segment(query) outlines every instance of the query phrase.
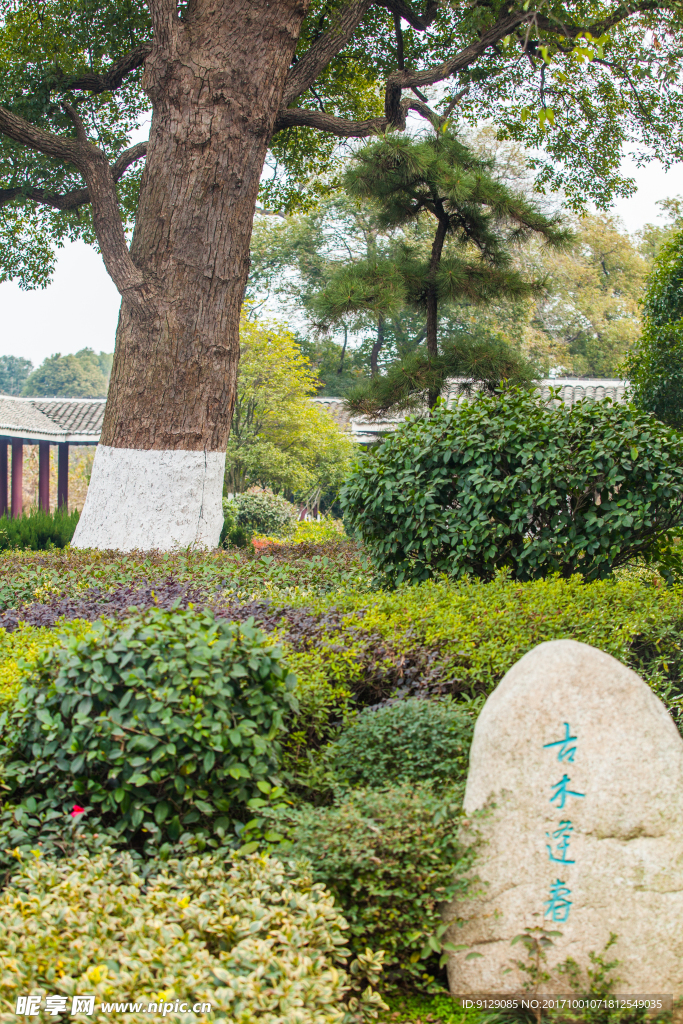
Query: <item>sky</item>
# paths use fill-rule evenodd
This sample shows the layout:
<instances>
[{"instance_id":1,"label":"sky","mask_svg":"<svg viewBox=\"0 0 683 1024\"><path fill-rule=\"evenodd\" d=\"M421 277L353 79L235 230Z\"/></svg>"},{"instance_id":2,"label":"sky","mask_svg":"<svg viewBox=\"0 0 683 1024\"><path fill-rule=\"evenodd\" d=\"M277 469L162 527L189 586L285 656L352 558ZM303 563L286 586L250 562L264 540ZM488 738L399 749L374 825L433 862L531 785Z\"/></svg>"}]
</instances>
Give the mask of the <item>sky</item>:
<instances>
[{"instance_id":1,"label":"sky","mask_svg":"<svg viewBox=\"0 0 683 1024\"><path fill-rule=\"evenodd\" d=\"M52 283L43 290L23 292L12 282L0 283L0 354L28 357L37 367L48 355L73 353L86 346L98 351L113 352L120 299L118 293L105 270L100 256L83 242L68 244L60 253ZM652 162L641 168L626 160L624 170L636 179L638 190L632 198L617 201L614 209L631 233L645 224L658 221L657 199L683 194L683 164L677 164L666 173L659 162Z\"/></svg>"}]
</instances>

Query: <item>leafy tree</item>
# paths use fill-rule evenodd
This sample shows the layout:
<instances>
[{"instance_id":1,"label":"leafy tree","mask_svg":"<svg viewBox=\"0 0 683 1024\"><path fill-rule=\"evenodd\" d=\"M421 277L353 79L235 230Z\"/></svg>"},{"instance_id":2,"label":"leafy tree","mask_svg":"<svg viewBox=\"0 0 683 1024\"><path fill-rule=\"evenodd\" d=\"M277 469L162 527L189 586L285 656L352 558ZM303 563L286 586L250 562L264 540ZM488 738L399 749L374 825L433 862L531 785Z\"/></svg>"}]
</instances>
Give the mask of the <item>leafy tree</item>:
<instances>
[{"instance_id":1,"label":"leafy tree","mask_svg":"<svg viewBox=\"0 0 683 1024\"><path fill-rule=\"evenodd\" d=\"M29 375L23 387L22 394L29 397L69 397L96 398L107 397L107 379L102 372L99 359L91 349L85 349L74 355L63 356L58 353L45 359L43 363ZM107 354L102 353L106 365Z\"/></svg>"},{"instance_id":2,"label":"leafy tree","mask_svg":"<svg viewBox=\"0 0 683 1024\"><path fill-rule=\"evenodd\" d=\"M655 203L661 210L666 219L665 224L656 224L648 223L643 226L637 234L641 254L646 261L651 262L658 254L663 243L670 240L675 232L683 230L683 197L677 196L659 200Z\"/></svg>"},{"instance_id":3,"label":"leafy tree","mask_svg":"<svg viewBox=\"0 0 683 1024\"><path fill-rule=\"evenodd\" d=\"M625 361L624 371L630 381L633 400L638 407L653 414L663 422L679 428L683 427L683 230L663 244L654 261L653 269L648 282L644 307L645 321L642 336Z\"/></svg>"},{"instance_id":4,"label":"leafy tree","mask_svg":"<svg viewBox=\"0 0 683 1024\"><path fill-rule=\"evenodd\" d=\"M549 349L556 361L575 373L599 377L613 376L627 353L639 336L641 324L640 308L647 272L647 265L632 240L613 216L593 215L582 218L575 223L575 244L565 252L545 251L536 255L538 271L545 274L546 290L537 299L532 314L537 325L554 345Z\"/></svg>"},{"instance_id":5,"label":"leafy tree","mask_svg":"<svg viewBox=\"0 0 683 1024\"><path fill-rule=\"evenodd\" d=\"M31 361L22 357L8 356L0 356L0 393L17 396L22 393L22 389L33 368Z\"/></svg>"},{"instance_id":6,"label":"leafy tree","mask_svg":"<svg viewBox=\"0 0 683 1024\"><path fill-rule=\"evenodd\" d=\"M306 320L309 333L301 348L313 358L325 385L323 394L344 394L363 377L376 374L380 366L410 353L425 336L424 318L398 306L390 309L357 308L336 319L334 325L344 342L334 342L328 335L329 324L321 331L318 298L340 266L361 265L380 256L390 263L402 240L402 232L380 223L377 210L371 202L362 202L342 192L321 201L316 209L305 214L293 214L285 218L257 218L252 239L252 264L247 294L260 304L275 299Z\"/></svg>"},{"instance_id":7,"label":"leafy tree","mask_svg":"<svg viewBox=\"0 0 683 1024\"><path fill-rule=\"evenodd\" d=\"M217 541L222 522L219 473L235 397L240 309L247 277L251 228L259 187L264 205L279 210L313 202L333 183L339 140L404 130L409 110L432 121L434 110L473 124L486 115L498 129L536 149L541 187L562 187L576 205L590 198L603 203L629 187L618 172L622 146L641 143L668 160L680 154L681 7L677 0L606 0L494 1L485 5L451 0L260 0L193 0L180 4L175 0L0 0L0 193L4 270L28 284L44 283L53 246L73 237L97 244L122 300L107 414L91 483L92 495L73 544L125 545L135 515L151 546L170 536L178 520L177 487L160 484L162 468L176 462L185 475L184 542ZM111 503L108 487L114 462L137 500ZM151 113L150 140L133 143L132 135ZM166 525L159 520L159 486L167 486ZM130 249L124 229L135 222ZM107 507L106 522L92 519Z\"/></svg>"},{"instance_id":8,"label":"leafy tree","mask_svg":"<svg viewBox=\"0 0 683 1024\"><path fill-rule=\"evenodd\" d=\"M284 489L309 498L313 505L323 489L342 484L355 445L324 409L310 402L317 389L318 378L301 352L294 337L277 325L260 324L243 319L241 338L242 349L235 407L226 460L226 489L231 492L242 492L255 485Z\"/></svg>"},{"instance_id":9,"label":"leafy tree","mask_svg":"<svg viewBox=\"0 0 683 1024\"><path fill-rule=\"evenodd\" d=\"M352 347L348 345L348 329L345 329L343 342L339 342L330 337L308 334L297 336L297 340L302 353L307 358L317 374L321 385L317 393L321 397L342 397L369 374L369 365L367 345Z\"/></svg>"},{"instance_id":10,"label":"leafy tree","mask_svg":"<svg viewBox=\"0 0 683 1024\"><path fill-rule=\"evenodd\" d=\"M362 459L340 494L346 515L363 540L377 566L392 582L419 581L444 573L455 578L470 574L490 580L503 568L522 580L538 579L556 572L566 577L578 572L588 579L602 578L635 558L668 551L683 514L683 437L632 407L601 402L545 406L534 393L514 389L449 408L442 402L431 418L410 420Z\"/></svg>"},{"instance_id":11,"label":"leafy tree","mask_svg":"<svg viewBox=\"0 0 683 1024\"><path fill-rule=\"evenodd\" d=\"M429 247L413 243L408 237L388 256L375 255L351 265L341 265L314 300L321 317L331 321L356 310L373 310L378 316L394 314L405 306L424 312L426 320L425 354L414 353L405 364L350 395L351 406L363 411L384 411L398 404L404 406L425 396L433 407L448 377L477 375L478 364L484 360L484 380L499 382L503 374L517 381L528 380L531 372L500 341L488 351L484 340L453 339L439 345L439 308L463 299L479 305L494 296L521 297L533 292L535 285L512 267L511 247L535 233L557 246L569 239L556 218L547 217L523 196L495 178L492 163L477 157L443 124L435 134L420 140L386 138L362 148L346 174L345 183L351 194L376 203L380 225L402 229L423 218L431 224Z\"/></svg>"},{"instance_id":12,"label":"leafy tree","mask_svg":"<svg viewBox=\"0 0 683 1024\"><path fill-rule=\"evenodd\" d=\"M439 311L442 337L489 336L520 351L547 372L558 368L581 375L612 376L641 329L640 307L647 270L648 246L655 245L650 230L663 240L675 222L676 200L664 200L659 204L669 212L670 224L663 227L648 225L632 239L614 216L598 213L566 220L574 232L574 243L558 250L532 238L512 250L512 266L523 274L543 282L543 288L529 296L513 299L495 294L483 305L461 297ZM338 266L366 258L365 240L359 230L369 221L370 202L352 201L343 195L322 201L311 214L257 218L253 238L249 291L259 302L284 303L294 316L303 313L307 323L306 350L326 384L324 393L342 395L372 372L370 354L378 335L372 314L366 322L347 317L343 325L335 323L332 337L316 331L315 298ZM529 155L516 143L501 142L489 128L465 135L467 145L493 165L496 178L533 201L550 205L534 194ZM411 354L425 340L425 314L406 310L383 321L383 344L376 357L381 370ZM375 234L381 251L388 259L407 234L412 245L428 246L428 224L415 224L401 230L379 225L374 214ZM348 327L349 345L342 342ZM367 340L357 345L365 331Z\"/></svg>"}]
</instances>

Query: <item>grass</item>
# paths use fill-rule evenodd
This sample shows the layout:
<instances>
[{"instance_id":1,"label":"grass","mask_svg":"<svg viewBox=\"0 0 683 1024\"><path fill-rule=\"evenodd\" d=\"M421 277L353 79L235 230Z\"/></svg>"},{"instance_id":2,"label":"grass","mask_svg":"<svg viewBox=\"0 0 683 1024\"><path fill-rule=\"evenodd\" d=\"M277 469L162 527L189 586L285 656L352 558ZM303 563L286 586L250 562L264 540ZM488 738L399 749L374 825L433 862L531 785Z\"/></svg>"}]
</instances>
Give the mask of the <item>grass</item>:
<instances>
[{"instance_id":1,"label":"grass","mask_svg":"<svg viewBox=\"0 0 683 1024\"><path fill-rule=\"evenodd\" d=\"M390 1009L380 1015L378 1024L438 1024L475 1024L482 1018L479 1010L464 1009L446 993L429 996L414 994L385 999Z\"/></svg>"}]
</instances>

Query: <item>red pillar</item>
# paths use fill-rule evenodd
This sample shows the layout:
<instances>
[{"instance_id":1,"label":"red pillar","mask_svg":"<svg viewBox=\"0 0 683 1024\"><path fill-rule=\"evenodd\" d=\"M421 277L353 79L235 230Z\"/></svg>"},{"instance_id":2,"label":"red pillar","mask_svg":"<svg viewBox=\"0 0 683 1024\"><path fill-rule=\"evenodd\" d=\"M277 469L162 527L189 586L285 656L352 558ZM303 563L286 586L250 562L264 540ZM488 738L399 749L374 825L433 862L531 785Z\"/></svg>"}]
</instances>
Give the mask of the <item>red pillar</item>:
<instances>
[{"instance_id":1,"label":"red pillar","mask_svg":"<svg viewBox=\"0 0 683 1024\"><path fill-rule=\"evenodd\" d=\"M7 514L8 510L8 443L5 438L0 441L0 516Z\"/></svg>"},{"instance_id":2,"label":"red pillar","mask_svg":"<svg viewBox=\"0 0 683 1024\"><path fill-rule=\"evenodd\" d=\"M58 499L57 504L59 509L68 510L68 477L69 455L69 443L58 443Z\"/></svg>"},{"instance_id":3,"label":"red pillar","mask_svg":"<svg viewBox=\"0 0 683 1024\"><path fill-rule=\"evenodd\" d=\"M13 518L17 518L22 515L23 505L23 440L14 438L12 440L12 472L11 495L11 513Z\"/></svg>"},{"instance_id":4,"label":"red pillar","mask_svg":"<svg viewBox=\"0 0 683 1024\"><path fill-rule=\"evenodd\" d=\"M39 473L38 502L40 509L49 513L50 509L49 481L50 467L50 443L42 440L39 444Z\"/></svg>"}]
</instances>

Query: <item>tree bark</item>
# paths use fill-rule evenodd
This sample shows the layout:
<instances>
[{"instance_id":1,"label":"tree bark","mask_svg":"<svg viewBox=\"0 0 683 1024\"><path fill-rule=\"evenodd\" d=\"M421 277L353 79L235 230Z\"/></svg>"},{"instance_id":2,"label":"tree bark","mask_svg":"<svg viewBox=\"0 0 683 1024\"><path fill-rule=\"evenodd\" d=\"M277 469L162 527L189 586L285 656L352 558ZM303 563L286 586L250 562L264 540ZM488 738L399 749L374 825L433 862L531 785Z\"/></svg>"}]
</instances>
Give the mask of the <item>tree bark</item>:
<instances>
[{"instance_id":1,"label":"tree bark","mask_svg":"<svg viewBox=\"0 0 683 1024\"><path fill-rule=\"evenodd\" d=\"M348 334L348 329L345 325L344 330L344 341L342 350L340 358L340 363L337 372L338 376L342 374L345 355L347 346Z\"/></svg>"},{"instance_id":2,"label":"tree bark","mask_svg":"<svg viewBox=\"0 0 683 1024\"><path fill-rule=\"evenodd\" d=\"M438 301L436 279L448 227L448 220L445 214L438 221L438 225L432 248L430 261L429 278L426 307L427 317L426 336L428 356L436 358L438 354ZM440 395L440 391L429 390L428 403L430 408L434 407Z\"/></svg>"},{"instance_id":3,"label":"tree bark","mask_svg":"<svg viewBox=\"0 0 683 1024\"><path fill-rule=\"evenodd\" d=\"M384 332L385 322L381 314L378 318L376 339L371 350L371 377L377 376L379 371L378 366L378 356L384 344Z\"/></svg>"},{"instance_id":4,"label":"tree bark","mask_svg":"<svg viewBox=\"0 0 683 1024\"><path fill-rule=\"evenodd\" d=\"M222 469L234 403L239 352L239 316L249 269L249 250L253 216L262 171L308 0L237 0L229 5L193 0L185 22L177 19L177 4L158 0L151 6L156 36L145 66L143 84L154 110L131 253L132 263L144 276L148 292L143 303L123 294L105 419L90 488L74 545L131 548L145 535L139 520L147 516L148 547L217 543L221 523ZM170 506L167 525L159 503ZM122 454L133 450L141 456L136 460ZM137 478L126 485L121 474ZM161 493L178 487L177 495Z\"/></svg>"}]
</instances>

